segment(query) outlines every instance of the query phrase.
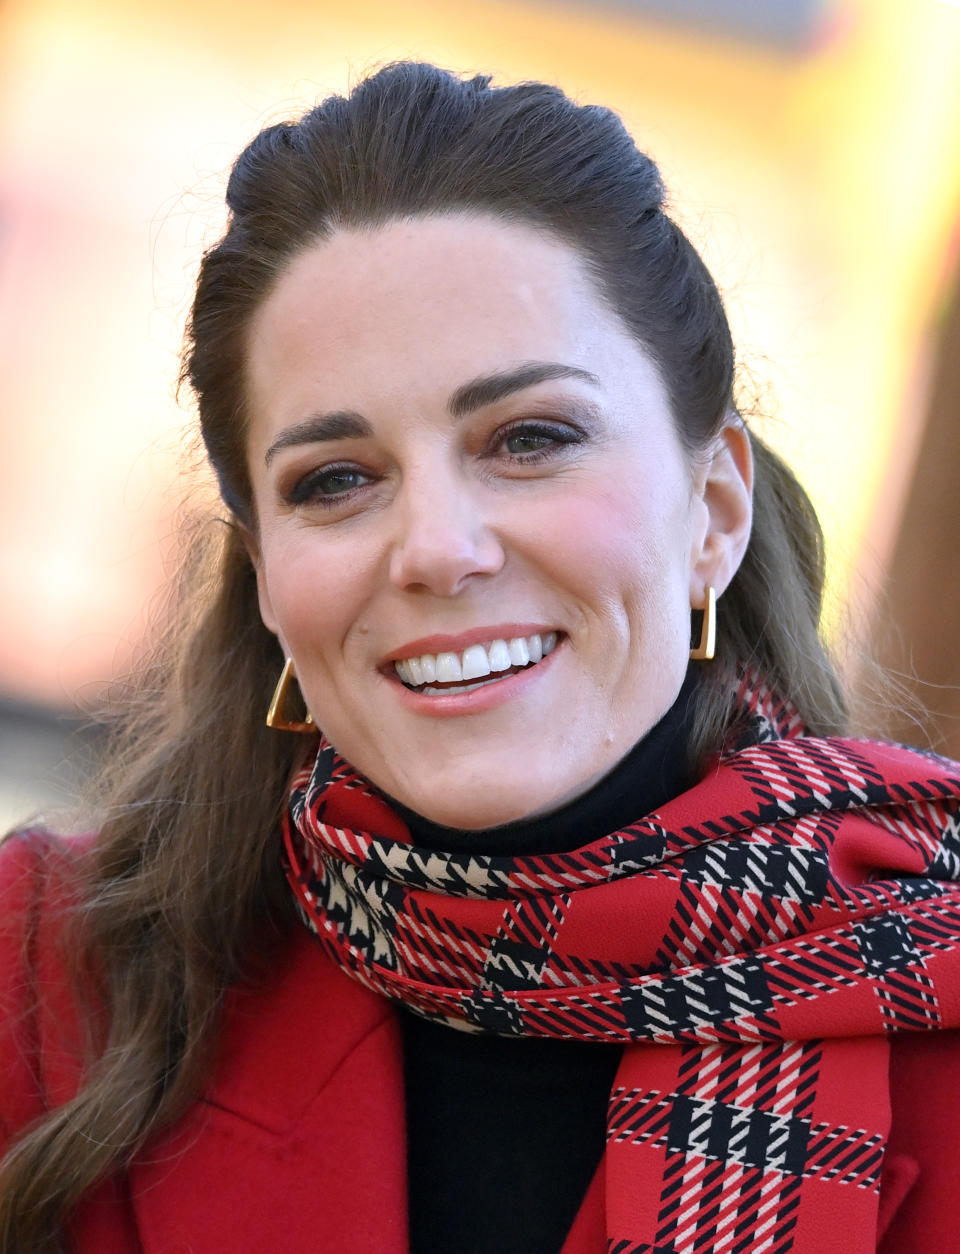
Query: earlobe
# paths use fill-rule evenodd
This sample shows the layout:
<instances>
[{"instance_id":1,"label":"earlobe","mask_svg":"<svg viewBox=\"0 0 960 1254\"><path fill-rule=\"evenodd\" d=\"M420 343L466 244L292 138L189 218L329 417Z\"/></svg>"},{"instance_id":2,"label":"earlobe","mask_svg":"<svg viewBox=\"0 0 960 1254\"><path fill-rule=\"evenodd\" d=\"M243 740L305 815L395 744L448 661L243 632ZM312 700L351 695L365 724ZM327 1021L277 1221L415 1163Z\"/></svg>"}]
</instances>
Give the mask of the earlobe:
<instances>
[{"instance_id":1,"label":"earlobe","mask_svg":"<svg viewBox=\"0 0 960 1254\"><path fill-rule=\"evenodd\" d=\"M264 564L258 538L252 530L241 522L237 526L241 538L255 572L257 583L258 597L261 619L268 630L279 637L266 578Z\"/></svg>"},{"instance_id":2,"label":"earlobe","mask_svg":"<svg viewBox=\"0 0 960 1254\"><path fill-rule=\"evenodd\" d=\"M703 608L707 586L714 586L718 597L726 589L739 567L748 546L752 521L753 459L749 433L738 417L724 426L717 438L703 470L701 497L706 510L706 524L696 552L692 555L690 597L693 608Z\"/></svg>"}]
</instances>

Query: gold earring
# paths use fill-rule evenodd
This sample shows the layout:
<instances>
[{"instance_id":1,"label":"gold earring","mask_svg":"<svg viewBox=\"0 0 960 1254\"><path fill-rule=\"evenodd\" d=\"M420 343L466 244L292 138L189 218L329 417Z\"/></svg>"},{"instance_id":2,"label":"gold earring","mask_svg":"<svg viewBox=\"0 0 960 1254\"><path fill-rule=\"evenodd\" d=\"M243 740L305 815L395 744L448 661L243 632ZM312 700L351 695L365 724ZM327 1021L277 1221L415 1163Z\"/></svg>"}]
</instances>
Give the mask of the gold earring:
<instances>
[{"instance_id":1,"label":"gold earring","mask_svg":"<svg viewBox=\"0 0 960 1254\"><path fill-rule=\"evenodd\" d=\"M266 717L266 725L272 729L305 733L316 732L316 723L308 710L304 721L289 720L283 713L290 681L296 677L292 658L287 657L268 710Z\"/></svg>"},{"instance_id":2,"label":"gold earring","mask_svg":"<svg viewBox=\"0 0 960 1254\"><path fill-rule=\"evenodd\" d=\"M695 647L690 649L689 657L693 660L703 660L708 661L714 659L716 642L716 598L715 589L709 585L706 590L706 603L703 609L703 617L699 641Z\"/></svg>"}]
</instances>

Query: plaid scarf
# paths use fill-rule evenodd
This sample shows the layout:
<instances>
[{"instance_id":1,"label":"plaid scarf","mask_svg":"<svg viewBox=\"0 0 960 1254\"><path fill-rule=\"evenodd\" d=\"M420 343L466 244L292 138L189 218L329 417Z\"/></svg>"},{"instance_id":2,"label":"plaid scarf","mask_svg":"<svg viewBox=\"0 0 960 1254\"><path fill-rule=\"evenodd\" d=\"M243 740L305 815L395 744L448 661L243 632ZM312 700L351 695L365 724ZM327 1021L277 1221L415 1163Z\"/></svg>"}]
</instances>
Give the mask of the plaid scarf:
<instances>
[{"instance_id":1,"label":"plaid scarf","mask_svg":"<svg viewBox=\"0 0 960 1254\"><path fill-rule=\"evenodd\" d=\"M605 1160L608 1254L854 1254L875 1250L879 1180L889 1121L887 1034L960 1026L960 766L930 754L878 742L806 737L795 713L748 674L737 690L738 717L749 725L751 742L724 755L698 785L626 827L569 853L514 857L439 853L414 847L403 822L327 743L293 781L284 835L288 879L302 916L333 960L361 983L420 1014L464 1030L620 1042L626 1046L609 1101Z\"/></svg>"}]
</instances>

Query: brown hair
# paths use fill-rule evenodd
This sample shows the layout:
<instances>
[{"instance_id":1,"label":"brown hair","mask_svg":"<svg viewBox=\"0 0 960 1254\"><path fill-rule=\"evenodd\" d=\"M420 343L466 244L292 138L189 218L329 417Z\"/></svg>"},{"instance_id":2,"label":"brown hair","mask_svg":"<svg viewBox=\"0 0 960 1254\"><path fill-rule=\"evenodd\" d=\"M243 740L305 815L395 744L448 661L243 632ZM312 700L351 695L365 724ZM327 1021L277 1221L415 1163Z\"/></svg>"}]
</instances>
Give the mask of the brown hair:
<instances>
[{"instance_id":1,"label":"brown hair","mask_svg":"<svg viewBox=\"0 0 960 1254\"><path fill-rule=\"evenodd\" d=\"M283 658L259 619L254 574L235 525L206 533L189 562L169 643L141 678L139 706L120 728L102 834L85 861L77 922L86 971L99 970L108 1024L81 1092L23 1136L4 1162L0 1208L0 1251L27 1254L54 1249L65 1213L94 1181L128 1161L154 1131L172 1122L199 1090L226 987L250 975L252 956L290 921L276 862L276 826L299 741L263 728L263 713ZM734 351L720 296L699 255L665 211L661 177L610 110L574 104L556 88L535 83L493 89L485 76L465 81L432 66L400 62L365 79L346 97L332 96L297 122L268 127L239 155L227 187L229 221L225 236L203 259L189 326L184 373L198 400L202 435L225 501L239 522L255 527L245 457L245 338L252 315L292 258L342 225L369 225L402 216L471 210L538 225L572 245L586 261L598 290L653 358L667 389L681 438L692 453L706 448L733 413ZM811 731L826 735L842 729L845 715L839 685L817 635L825 565L821 532L808 498L779 458L753 435L756 474L753 534L743 564L723 597L718 656L698 687L694 757L715 752L730 727L729 674L738 659L752 662L794 700Z\"/></svg>"}]
</instances>

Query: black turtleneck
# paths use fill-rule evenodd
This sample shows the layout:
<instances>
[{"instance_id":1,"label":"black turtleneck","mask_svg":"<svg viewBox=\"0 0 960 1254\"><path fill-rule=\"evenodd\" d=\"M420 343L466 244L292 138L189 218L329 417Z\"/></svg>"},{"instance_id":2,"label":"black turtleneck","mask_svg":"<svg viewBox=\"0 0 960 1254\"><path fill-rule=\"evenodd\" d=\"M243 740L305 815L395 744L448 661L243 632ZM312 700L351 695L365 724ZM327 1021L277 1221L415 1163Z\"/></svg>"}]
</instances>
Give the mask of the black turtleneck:
<instances>
[{"instance_id":1,"label":"black turtleneck","mask_svg":"<svg viewBox=\"0 0 960 1254\"><path fill-rule=\"evenodd\" d=\"M411 1254L558 1254L604 1150L606 1103L620 1058L621 1047L599 1043L465 1033L403 1011ZM478 832L444 828L401 808L416 845L448 852L468 851L513 856L569 851L622 828L686 789L693 782L687 758L691 699L697 673L692 667L673 707L605 778L583 795L549 815Z\"/></svg>"}]
</instances>

